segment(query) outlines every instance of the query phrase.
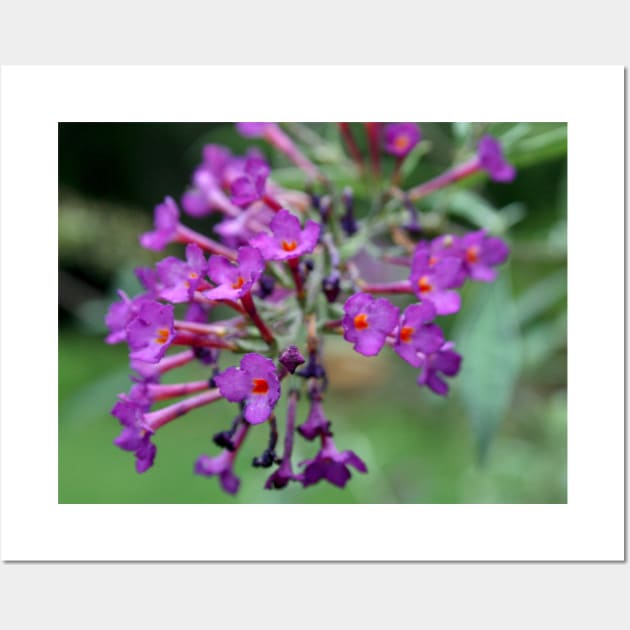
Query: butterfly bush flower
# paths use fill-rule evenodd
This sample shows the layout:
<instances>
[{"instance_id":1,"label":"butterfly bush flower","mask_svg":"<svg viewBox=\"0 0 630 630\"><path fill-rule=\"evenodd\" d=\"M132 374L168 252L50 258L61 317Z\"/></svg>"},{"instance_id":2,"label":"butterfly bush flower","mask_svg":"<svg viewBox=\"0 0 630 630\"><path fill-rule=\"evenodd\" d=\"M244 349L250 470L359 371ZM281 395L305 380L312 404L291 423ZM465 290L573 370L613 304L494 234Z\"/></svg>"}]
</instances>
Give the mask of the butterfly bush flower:
<instances>
[{"instance_id":1,"label":"butterfly bush flower","mask_svg":"<svg viewBox=\"0 0 630 630\"><path fill-rule=\"evenodd\" d=\"M485 282L491 282L496 279L497 270L493 268L505 262L509 254L509 248L500 238L487 236L485 229L462 236L457 245L462 254L464 268L470 279Z\"/></svg>"},{"instance_id":2,"label":"butterfly bush flower","mask_svg":"<svg viewBox=\"0 0 630 630\"><path fill-rule=\"evenodd\" d=\"M481 167L486 170L492 179L498 182L510 182L515 178L516 172L515 168L505 160L500 143L492 136L486 135L481 138L478 145L478 156Z\"/></svg>"},{"instance_id":3,"label":"butterfly bush flower","mask_svg":"<svg viewBox=\"0 0 630 630\"><path fill-rule=\"evenodd\" d=\"M429 354L435 352L441 348L444 342L444 336L442 330L436 325L432 323L436 315L436 310L431 301L409 305L405 310L400 320L394 349L402 358L414 367L419 367L423 363L418 353Z\"/></svg>"},{"instance_id":4,"label":"butterfly bush flower","mask_svg":"<svg viewBox=\"0 0 630 630\"><path fill-rule=\"evenodd\" d=\"M459 374L462 358L435 319L459 312L462 299L459 291L467 281L493 282L510 252L504 240L481 229L470 231L454 223L447 233L425 234L431 223L420 219L424 206L414 202L484 170L493 181L510 182L516 169L505 160L499 140L487 135L479 139L476 154L431 179L401 190L401 164L422 138L417 123L338 124L355 168L344 169L343 185L316 164L278 123L239 123L237 129L245 138L261 138L298 167L304 180L298 191L282 188L261 148L251 147L241 156L218 144L206 144L186 190L177 191L186 221L212 215L215 239L184 224L177 204L170 195L154 208L154 228L140 236L141 246L158 252L173 244L172 252L153 266L135 269L142 293L131 297L122 291L106 313L107 343L127 342L131 385L110 411L122 426L113 444L134 455L137 473L145 473L156 463L155 433L164 425L220 400L238 404L238 414L227 426L220 414L206 414L213 453L201 454L191 466L195 475L217 478L224 492L234 496L240 488L239 468L248 464L240 454L250 430L268 434L264 451L249 461L253 467L269 469L260 486L272 491L292 486L307 490L321 481L343 489L354 472L367 473L367 464L352 450L339 451L332 436L336 429L325 397L336 382L334 371L328 372L325 335L340 335L361 356L376 356L387 346L417 371L418 394L448 395L450 380ZM316 136L298 125L286 126L308 140L312 155L328 155ZM382 153L396 157L393 172L381 172ZM175 376L181 367L202 372L194 381ZM276 415L284 388L287 421L281 424ZM296 454L304 451L306 459L298 464ZM363 143L355 141L354 132L363 134Z\"/></svg>"},{"instance_id":5,"label":"butterfly bush flower","mask_svg":"<svg viewBox=\"0 0 630 630\"><path fill-rule=\"evenodd\" d=\"M344 306L345 316L342 323L344 334L344 339L354 344L354 349L359 353L365 356L373 356L378 354L384 345L388 335L392 333L398 321L399 309L385 298L376 299L366 293L357 293L347 300Z\"/></svg>"},{"instance_id":6,"label":"butterfly bush flower","mask_svg":"<svg viewBox=\"0 0 630 630\"><path fill-rule=\"evenodd\" d=\"M353 451L347 450L342 452L338 451L332 437L323 435L321 448L313 459L301 463L304 468L302 482L305 487L313 485L321 480L325 480L338 487L343 488L351 477L350 467L362 473L367 473L367 466Z\"/></svg>"},{"instance_id":7,"label":"butterfly bush flower","mask_svg":"<svg viewBox=\"0 0 630 630\"><path fill-rule=\"evenodd\" d=\"M456 376L460 369L462 357L458 353L453 350L454 346L453 342L446 342L438 351L428 354L419 354L420 361L419 362L420 372L417 382L419 386L426 386L439 395L444 396L448 393L449 389L448 385L440 375L451 377Z\"/></svg>"},{"instance_id":8,"label":"butterfly bush flower","mask_svg":"<svg viewBox=\"0 0 630 630\"><path fill-rule=\"evenodd\" d=\"M173 306L165 305L153 301L149 301L142 304L137 315L127 326L127 339L130 350L130 358L156 364L164 355L174 338L174 325Z\"/></svg>"},{"instance_id":9,"label":"butterfly bush flower","mask_svg":"<svg viewBox=\"0 0 630 630\"><path fill-rule=\"evenodd\" d=\"M215 377L215 381L223 396L230 402L244 402L245 408L244 417L251 424L259 424L268 419L280 396L280 386L276 368L273 361L255 353L248 353L241 360L239 368L231 367Z\"/></svg>"},{"instance_id":10,"label":"butterfly bush flower","mask_svg":"<svg viewBox=\"0 0 630 630\"><path fill-rule=\"evenodd\" d=\"M189 301L205 275L207 263L202 251L195 243L186 246L186 262L174 257L168 257L156 264L155 284L160 286L159 297L174 303L180 303Z\"/></svg>"},{"instance_id":11,"label":"butterfly bush flower","mask_svg":"<svg viewBox=\"0 0 630 630\"><path fill-rule=\"evenodd\" d=\"M258 281L264 270L265 263L259 251L252 247L241 247L238 251L238 259L234 264L222 256L211 256L208 265L208 276L218 286L205 292L205 296L213 300L235 300L240 298L251 290L254 284Z\"/></svg>"},{"instance_id":12,"label":"butterfly bush flower","mask_svg":"<svg viewBox=\"0 0 630 630\"><path fill-rule=\"evenodd\" d=\"M241 207L247 206L256 201L262 199L265 195L266 184L270 171L268 164L263 160L255 158L249 158L245 164L243 175L234 180L231 185L231 198L233 203Z\"/></svg>"},{"instance_id":13,"label":"butterfly bush flower","mask_svg":"<svg viewBox=\"0 0 630 630\"><path fill-rule=\"evenodd\" d=\"M230 449L225 448L220 455L212 457L207 455L201 455L197 460L194 467L195 474L210 477L217 476L223 490L229 494L237 494L240 484L240 480L234 472L233 468L236 456L241 446L249 428L247 424L243 423L237 429Z\"/></svg>"},{"instance_id":14,"label":"butterfly bush flower","mask_svg":"<svg viewBox=\"0 0 630 630\"><path fill-rule=\"evenodd\" d=\"M412 289L420 300L432 302L438 315L446 315L455 313L460 310L461 302L460 295L451 289L460 283L462 262L457 256L438 258L433 257L427 247L422 246L416 248L411 265L410 281Z\"/></svg>"},{"instance_id":15,"label":"butterfly bush flower","mask_svg":"<svg viewBox=\"0 0 630 630\"><path fill-rule=\"evenodd\" d=\"M420 141L421 137L420 129L416 123L393 123L385 126L384 133L384 147L387 152L399 158L404 158L411 152Z\"/></svg>"},{"instance_id":16,"label":"butterfly bush flower","mask_svg":"<svg viewBox=\"0 0 630 630\"><path fill-rule=\"evenodd\" d=\"M302 230L298 217L287 210L283 209L276 214L270 224L271 234L260 234L251 239L251 244L260 250L266 260L288 260L297 258L302 255L313 251L318 241L321 228L319 224L309 219Z\"/></svg>"}]
</instances>

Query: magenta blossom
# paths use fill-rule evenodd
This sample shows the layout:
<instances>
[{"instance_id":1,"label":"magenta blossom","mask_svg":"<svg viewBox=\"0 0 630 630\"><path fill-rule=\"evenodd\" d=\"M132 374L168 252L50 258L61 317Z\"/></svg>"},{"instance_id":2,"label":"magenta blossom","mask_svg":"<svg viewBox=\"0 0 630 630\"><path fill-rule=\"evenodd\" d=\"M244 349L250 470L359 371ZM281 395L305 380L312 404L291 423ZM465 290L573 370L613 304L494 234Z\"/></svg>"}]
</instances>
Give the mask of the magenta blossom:
<instances>
[{"instance_id":1,"label":"magenta blossom","mask_svg":"<svg viewBox=\"0 0 630 630\"><path fill-rule=\"evenodd\" d=\"M306 421L296 429L306 440L312 440L319 436L324 436L331 435L330 428L331 423L325 415L324 411L322 398L320 392L316 389L311 395L311 402L309 412Z\"/></svg>"},{"instance_id":2,"label":"magenta blossom","mask_svg":"<svg viewBox=\"0 0 630 630\"><path fill-rule=\"evenodd\" d=\"M477 154L481 167L488 172L491 179L498 182L512 182L516 175L516 171L514 167L505 160L500 142L490 135L485 135L479 140Z\"/></svg>"},{"instance_id":3,"label":"magenta blossom","mask_svg":"<svg viewBox=\"0 0 630 630\"><path fill-rule=\"evenodd\" d=\"M154 213L154 230L141 235L140 240L140 244L145 248L157 251L164 249L167 245L175 240L179 224L179 211L176 203L171 197L167 196L163 203L156 205Z\"/></svg>"},{"instance_id":4,"label":"magenta blossom","mask_svg":"<svg viewBox=\"0 0 630 630\"><path fill-rule=\"evenodd\" d=\"M500 238L487 236L485 230L481 230L464 235L458 240L457 247L461 252L464 263L463 267L471 279L484 282L493 282L498 274L494 267L505 262L509 254L509 248Z\"/></svg>"},{"instance_id":5,"label":"magenta blossom","mask_svg":"<svg viewBox=\"0 0 630 630\"><path fill-rule=\"evenodd\" d=\"M160 287L158 297L174 303L180 303L189 301L200 283L206 271L207 263L202 251L197 244L189 244L186 248L186 262L174 257L168 257L159 262L156 266L156 276Z\"/></svg>"},{"instance_id":6,"label":"magenta blossom","mask_svg":"<svg viewBox=\"0 0 630 630\"><path fill-rule=\"evenodd\" d=\"M120 290L118 292L121 299L119 302L114 302L109 308L105 318L105 323L110 332L105 341L109 344L115 344L127 340L127 332L126 327L134 318L138 313L142 304L150 300L147 296L143 295L130 299L124 291Z\"/></svg>"},{"instance_id":7,"label":"magenta blossom","mask_svg":"<svg viewBox=\"0 0 630 630\"><path fill-rule=\"evenodd\" d=\"M378 354L384 345L388 335L392 333L398 321L399 313L399 308L395 306L385 298L376 299L367 293L357 293L348 299L344 305L345 315L342 322L344 333L344 339L354 344L355 351L366 356L373 356Z\"/></svg>"},{"instance_id":8,"label":"magenta blossom","mask_svg":"<svg viewBox=\"0 0 630 630\"><path fill-rule=\"evenodd\" d=\"M445 396L449 390L448 384L441 378L440 374L451 377L455 376L460 371L462 356L453 350L454 346L453 342L446 342L439 350L433 353L425 355L419 355L420 359L420 366L421 370L417 382L421 386L427 386L438 395Z\"/></svg>"},{"instance_id":9,"label":"magenta blossom","mask_svg":"<svg viewBox=\"0 0 630 630\"><path fill-rule=\"evenodd\" d=\"M429 248L423 243L419 243L414 254L411 267L410 280L412 288L421 301L427 300L432 302L438 315L446 315L455 313L461 308L461 298L457 292L448 290L461 284L461 272L462 262L458 256L439 258L431 255Z\"/></svg>"},{"instance_id":10,"label":"magenta blossom","mask_svg":"<svg viewBox=\"0 0 630 630\"><path fill-rule=\"evenodd\" d=\"M119 436L114 440L114 444L123 450L135 453L136 461L136 469L138 473L143 473L153 465L157 449L151 441L153 431L144 424L144 416L141 405L128 399L123 399L118 402L112 410L112 414L119 419L124 428Z\"/></svg>"},{"instance_id":11,"label":"magenta blossom","mask_svg":"<svg viewBox=\"0 0 630 630\"><path fill-rule=\"evenodd\" d=\"M268 419L280 396L280 384L273 361L256 353L250 353L243 356L240 363L240 368L231 367L215 377L215 381L222 395L230 402L245 402L244 418L251 424L259 424Z\"/></svg>"},{"instance_id":12,"label":"magenta blossom","mask_svg":"<svg viewBox=\"0 0 630 630\"><path fill-rule=\"evenodd\" d=\"M206 292L206 297L213 300L237 300L250 291L252 287L258 280L264 271L265 263L259 251L252 247L245 246L238 249L238 259L235 264L221 256L211 256L208 265L208 277L219 286Z\"/></svg>"},{"instance_id":13,"label":"magenta blossom","mask_svg":"<svg viewBox=\"0 0 630 630\"><path fill-rule=\"evenodd\" d=\"M299 219L286 209L281 209L273 218L270 225L272 234L259 234L251 239L251 245L259 249L266 260L289 260L313 251L318 242L321 226L313 220L308 219L303 230L301 228Z\"/></svg>"},{"instance_id":14,"label":"magenta blossom","mask_svg":"<svg viewBox=\"0 0 630 630\"><path fill-rule=\"evenodd\" d=\"M387 152L399 158L403 158L409 154L420 141L421 137L420 129L416 123L392 123L385 126L384 133L384 147Z\"/></svg>"},{"instance_id":15,"label":"magenta blossom","mask_svg":"<svg viewBox=\"0 0 630 630\"><path fill-rule=\"evenodd\" d=\"M314 458L301 463L304 468L302 479L303 487L313 485L321 480L325 480L338 487L343 488L351 476L349 465L362 473L367 473L367 466L353 451L347 450L343 452L338 451L332 437L325 435L322 439L322 447Z\"/></svg>"},{"instance_id":16,"label":"magenta blossom","mask_svg":"<svg viewBox=\"0 0 630 630\"><path fill-rule=\"evenodd\" d=\"M157 363L164 355L174 338L174 313L172 305L163 305L154 301L147 301L142 304L137 315L127 327L127 340L129 344L131 359L141 360L150 363Z\"/></svg>"},{"instance_id":17,"label":"magenta blossom","mask_svg":"<svg viewBox=\"0 0 630 630\"><path fill-rule=\"evenodd\" d=\"M240 485L240 480L234 473L233 468L235 459L248 431L249 427L246 423L240 423L231 439L231 444L229 449L224 449L221 454L213 457L206 455L201 455L197 460L194 467L194 473L208 477L217 476L224 491L230 494L236 494Z\"/></svg>"},{"instance_id":18,"label":"magenta blossom","mask_svg":"<svg viewBox=\"0 0 630 630\"><path fill-rule=\"evenodd\" d=\"M238 206L243 207L249 206L252 203L263 198L265 194L266 182L270 172L269 166L264 160L253 157L246 159L243 175L234 180L231 184L231 201Z\"/></svg>"},{"instance_id":19,"label":"magenta blossom","mask_svg":"<svg viewBox=\"0 0 630 630\"><path fill-rule=\"evenodd\" d=\"M415 367L420 367L423 363L418 353L432 353L438 351L444 343L444 335L439 326L431 323L436 315L436 310L432 303L428 301L420 304L412 304L405 309L399 324L394 350L406 361Z\"/></svg>"}]
</instances>

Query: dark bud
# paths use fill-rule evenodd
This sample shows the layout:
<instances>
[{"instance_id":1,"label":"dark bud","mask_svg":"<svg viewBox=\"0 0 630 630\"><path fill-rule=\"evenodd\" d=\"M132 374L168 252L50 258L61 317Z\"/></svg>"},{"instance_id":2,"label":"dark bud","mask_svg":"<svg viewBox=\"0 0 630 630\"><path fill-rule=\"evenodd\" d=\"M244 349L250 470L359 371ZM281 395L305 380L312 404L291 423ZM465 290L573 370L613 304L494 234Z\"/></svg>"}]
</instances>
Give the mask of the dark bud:
<instances>
[{"instance_id":1,"label":"dark bud","mask_svg":"<svg viewBox=\"0 0 630 630\"><path fill-rule=\"evenodd\" d=\"M322 281L322 289L329 303L334 303L337 299L339 295L340 291L340 281L338 273L333 273L326 277Z\"/></svg>"},{"instance_id":2,"label":"dark bud","mask_svg":"<svg viewBox=\"0 0 630 630\"><path fill-rule=\"evenodd\" d=\"M305 267L309 272L313 270L315 265L314 266L314 261L311 259L308 259L304 260L304 265Z\"/></svg>"},{"instance_id":3,"label":"dark bud","mask_svg":"<svg viewBox=\"0 0 630 630\"><path fill-rule=\"evenodd\" d=\"M267 297L272 294L275 287L275 280L273 277L266 275L262 275L259 280L259 285L258 296L263 299Z\"/></svg>"},{"instance_id":4,"label":"dark bud","mask_svg":"<svg viewBox=\"0 0 630 630\"><path fill-rule=\"evenodd\" d=\"M196 358L204 365L214 365L217 363L219 355L219 351L211 348L207 348L195 347L193 350Z\"/></svg>"},{"instance_id":5,"label":"dark bud","mask_svg":"<svg viewBox=\"0 0 630 630\"><path fill-rule=\"evenodd\" d=\"M310 201L312 208L319 211L320 209L320 196L314 193L309 191L308 196L309 194Z\"/></svg>"},{"instance_id":6,"label":"dark bud","mask_svg":"<svg viewBox=\"0 0 630 630\"><path fill-rule=\"evenodd\" d=\"M281 352L279 359L279 361L292 375L298 366L305 363L305 359L299 350L295 345L291 345Z\"/></svg>"},{"instance_id":7,"label":"dark bud","mask_svg":"<svg viewBox=\"0 0 630 630\"><path fill-rule=\"evenodd\" d=\"M218 433L213 436L213 441L216 445L229 451L235 451L235 446L232 440L232 432L228 431L223 431Z\"/></svg>"},{"instance_id":8,"label":"dark bud","mask_svg":"<svg viewBox=\"0 0 630 630\"><path fill-rule=\"evenodd\" d=\"M258 457L255 457L252 461L252 466L255 467L267 468L271 467L275 463L279 463L278 459L275 452L273 450L267 449Z\"/></svg>"}]
</instances>

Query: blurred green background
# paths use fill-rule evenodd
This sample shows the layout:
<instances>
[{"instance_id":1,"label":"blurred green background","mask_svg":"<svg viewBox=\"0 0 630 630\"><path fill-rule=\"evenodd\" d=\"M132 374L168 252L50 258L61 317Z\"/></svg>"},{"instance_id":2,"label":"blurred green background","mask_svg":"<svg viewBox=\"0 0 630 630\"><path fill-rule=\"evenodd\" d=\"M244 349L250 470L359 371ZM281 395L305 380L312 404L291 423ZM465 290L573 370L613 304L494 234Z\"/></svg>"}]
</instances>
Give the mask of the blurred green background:
<instances>
[{"instance_id":1,"label":"blurred green background","mask_svg":"<svg viewBox=\"0 0 630 630\"><path fill-rule=\"evenodd\" d=\"M286 185L300 185L301 175L265 145L240 138L229 124L177 124L61 123L59 135L59 503L353 502L364 503L566 503L566 124L556 123L421 123L424 139L405 164L405 187L419 183L472 154L477 137L486 130L500 137L519 174L512 184L494 184L479 176L419 203L427 232L457 224L470 229L485 227L509 240L513 254L494 285L466 285L461 313L439 321L464 356L462 370L445 400L415 385L416 371L388 351L373 359L358 356L340 339L327 339L325 356L332 383L325 403L339 449L353 449L368 463L368 475L354 474L344 491L323 483L311 488L291 487L277 492L262 489L268 472L250 467L251 458L264 450L266 430L252 431L236 466L242 480L240 493L234 498L221 492L217 480L192 475L193 464L200 453L216 453L211 435L229 426L234 410L224 402L199 410L164 427L154 436L158 449L155 467L143 475L135 474L133 456L112 446L120 425L109 413L118 393L129 389L126 345L105 345L103 317L118 288L139 292L132 270L163 257L140 249L137 234L151 227L153 206L169 194L178 199L186 188L206 142L219 142L240 153L253 143L260 147L274 164L274 179ZM343 157L335 125L290 125L286 127L338 183L353 183L352 170ZM190 366L168 376L166 383L205 376L201 366ZM317 447L298 438L295 462L313 456ZM369 207L369 191L356 186L359 215ZM212 229L212 220L184 219L201 232ZM298 420L303 421L308 407L301 403ZM359 124L354 126L358 141L364 145ZM282 430L283 402L278 413Z\"/></svg>"}]
</instances>

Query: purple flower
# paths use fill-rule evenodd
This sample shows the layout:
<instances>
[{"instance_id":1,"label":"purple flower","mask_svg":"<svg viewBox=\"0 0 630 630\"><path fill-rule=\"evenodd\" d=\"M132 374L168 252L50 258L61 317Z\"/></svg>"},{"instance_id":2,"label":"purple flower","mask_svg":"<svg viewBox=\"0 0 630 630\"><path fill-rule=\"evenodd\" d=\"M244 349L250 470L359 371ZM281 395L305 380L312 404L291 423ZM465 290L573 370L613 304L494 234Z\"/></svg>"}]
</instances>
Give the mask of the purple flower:
<instances>
[{"instance_id":1,"label":"purple flower","mask_svg":"<svg viewBox=\"0 0 630 630\"><path fill-rule=\"evenodd\" d=\"M234 434L230 438L230 449L224 449L222 453L217 456L211 457L207 455L201 455L197 460L194 467L194 473L208 477L217 476L224 491L230 494L236 494L240 485L240 479L234 474L233 469L235 458L245 438L249 428L249 424L241 422L234 430Z\"/></svg>"},{"instance_id":2,"label":"purple flower","mask_svg":"<svg viewBox=\"0 0 630 630\"><path fill-rule=\"evenodd\" d=\"M344 333L344 339L354 344L355 351L366 356L377 355L385 343L387 337L394 329L398 321L399 309L385 298L374 299L369 293L357 293L348 299L344 306L345 315L342 322Z\"/></svg>"},{"instance_id":3,"label":"purple flower","mask_svg":"<svg viewBox=\"0 0 630 630\"><path fill-rule=\"evenodd\" d=\"M156 205L154 213L154 230L141 235L140 240L140 244L145 248L157 251L164 249L168 244L175 240L179 224L179 211L175 202L172 198L167 196L163 203Z\"/></svg>"},{"instance_id":4,"label":"purple flower","mask_svg":"<svg viewBox=\"0 0 630 630\"><path fill-rule=\"evenodd\" d=\"M506 260L509 254L509 248L500 238L487 236L484 229L467 234L459 239L457 246L461 251L464 263L464 268L471 279L486 282L491 282L495 280L497 272L493 267L502 263Z\"/></svg>"},{"instance_id":5,"label":"purple flower","mask_svg":"<svg viewBox=\"0 0 630 630\"><path fill-rule=\"evenodd\" d=\"M421 386L427 386L436 393L444 397L449 391L449 385L441 378L440 374L451 377L455 376L459 372L462 358L461 355L453 350L454 346L453 342L446 342L438 351L431 354L423 355L419 355L421 360L419 366L421 369L417 382Z\"/></svg>"},{"instance_id":6,"label":"purple flower","mask_svg":"<svg viewBox=\"0 0 630 630\"><path fill-rule=\"evenodd\" d=\"M266 480L265 489L280 489L284 487L291 481L302 481L302 475L296 475L293 471L291 460L293 447L297 402L299 394L295 391L290 391L287 406L287 418L284 449L281 463L278 469Z\"/></svg>"},{"instance_id":7,"label":"purple flower","mask_svg":"<svg viewBox=\"0 0 630 630\"><path fill-rule=\"evenodd\" d=\"M202 251L197 244L189 244L186 248L186 262L174 257L168 257L156 264L156 275L160 284L159 297L174 303L180 303L189 301L200 283L207 267L207 263Z\"/></svg>"},{"instance_id":8,"label":"purple flower","mask_svg":"<svg viewBox=\"0 0 630 630\"><path fill-rule=\"evenodd\" d=\"M240 363L240 368L231 367L215 377L215 381L222 395L230 402L245 402L244 417L250 424L258 424L267 420L280 396L280 384L273 361L256 353L250 353L243 356Z\"/></svg>"},{"instance_id":9,"label":"purple flower","mask_svg":"<svg viewBox=\"0 0 630 630\"><path fill-rule=\"evenodd\" d=\"M420 129L416 123L392 123L385 126L384 135L384 147L387 152L399 158L402 158L409 154L419 142L421 138L421 134Z\"/></svg>"},{"instance_id":10,"label":"purple flower","mask_svg":"<svg viewBox=\"0 0 630 630\"><path fill-rule=\"evenodd\" d=\"M270 169L267 163L259 158L252 157L247 159L244 169L243 175L234 180L231 185L231 199L233 203L241 207L245 207L258 200L264 197L267 179L270 173Z\"/></svg>"},{"instance_id":11,"label":"purple flower","mask_svg":"<svg viewBox=\"0 0 630 630\"><path fill-rule=\"evenodd\" d=\"M417 353L429 354L438 351L444 343L443 331L437 325L429 323L436 317L436 310L431 302L427 301L420 304L412 304L406 308L401 318L396 341L393 349L406 361L415 367L421 367L422 359Z\"/></svg>"},{"instance_id":12,"label":"purple flower","mask_svg":"<svg viewBox=\"0 0 630 630\"><path fill-rule=\"evenodd\" d=\"M315 458L301 463L304 467L302 483L305 488L323 479L338 487L343 488L351 476L349 465L363 473L367 473L367 468L364 462L353 452L349 450L339 453L331 436L323 436L322 441L322 446Z\"/></svg>"},{"instance_id":13,"label":"purple flower","mask_svg":"<svg viewBox=\"0 0 630 630\"><path fill-rule=\"evenodd\" d=\"M205 296L213 300L237 300L250 291L253 285L260 277L264 271L265 263L259 251L252 247L245 246L238 249L238 258L236 265L224 257L214 255L210 257L208 265L208 275L218 286L206 292Z\"/></svg>"},{"instance_id":14,"label":"purple flower","mask_svg":"<svg viewBox=\"0 0 630 630\"><path fill-rule=\"evenodd\" d=\"M126 327L134 318L138 313L142 304L150 300L147 296L143 295L130 299L123 290L118 291L121 300L111 304L105 317L105 323L110 332L106 339L106 343L111 344L115 344L127 340L127 332Z\"/></svg>"},{"instance_id":15,"label":"purple flower","mask_svg":"<svg viewBox=\"0 0 630 630\"><path fill-rule=\"evenodd\" d=\"M124 428L119 436L114 440L114 444L123 450L135 453L136 461L136 472L143 473L153 465L157 449L155 445L151 442L152 430L144 424L144 416L141 405L125 398L116 404L111 413L119 419Z\"/></svg>"},{"instance_id":16,"label":"purple flower","mask_svg":"<svg viewBox=\"0 0 630 630\"><path fill-rule=\"evenodd\" d=\"M195 474L203 475L208 477L217 476L224 491L233 495L237 493L240 485L240 479L233 473L233 467L234 453L228 450L224 450L220 455L212 457L206 455L202 455L197 459L194 469Z\"/></svg>"},{"instance_id":17,"label":"purple flower","mask_svg":"<svg viewBox=\"0 0 630 630\"><path fill-rule=\"evenodd\" d=\"M174 314L172 305L163 305L154 301L147 301L142 304L137 315L127 327L127 340L129 344L131 359L144 361L150 363L157 363L164 355L174 338Z\"/></svg>"},{"instance_id":18,"label":"purple flower","mask_svg":"<svg viewBox=\"0 0 630 630\"><path fill-rule=\"evenodd\" d=\"M281 209L274 217L270 225L272 234L259 234L251 239L251 245L259 249L266 260L289 260L313 251L318 241L320 233L320 225L314 221L309 219L306 223L304 229L301 228L299 219L287 210Z\"/></svg>"},{"instance_id":19,"label":"purple flower","mask_svg":"<svg viewBox=\"0 0 630 630\"><path fill-rule=\"evenodd\" d=\"M308 415L306 421L298 427L298 431L306 440L312 440L319 436L331 436L330 427L331 423L326 417L324 413L322 398L318 390L311 393L311 403Z\"/></svg>"},{"instance_id":20,"label":"purple flower","mask_svg":"<svg viewBox=\"0 0 630 630\"><path fill-rule=\"evenodd\" d=\"M485 135L479 140L477 153L480 164L483 169L487 171L491 179L498 182L511 182L515 178L516 172L515 168L505 160L502 150L501 145L498 140L491 136Z\"/></svg>"},{"instance_id":21,"label":"purple flower","mask_svg":"<svg viewBox=\"0 0 630 630\"><path fill-rule=\"evenodd\" d=\"M410 282L415 293L421 301L430 300L435 307L438 315L447 315L457 312L461 305L461 299L458 292L447 290L461 284L461 272L462 262L460 258L456 256L440 258L431 255L429 248L424 243L419 243L414 254L411 267Z\"/></svg>"}]
</instances>

